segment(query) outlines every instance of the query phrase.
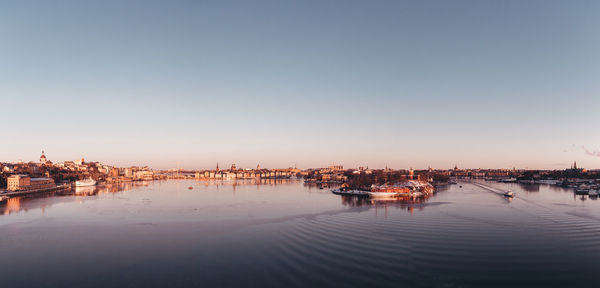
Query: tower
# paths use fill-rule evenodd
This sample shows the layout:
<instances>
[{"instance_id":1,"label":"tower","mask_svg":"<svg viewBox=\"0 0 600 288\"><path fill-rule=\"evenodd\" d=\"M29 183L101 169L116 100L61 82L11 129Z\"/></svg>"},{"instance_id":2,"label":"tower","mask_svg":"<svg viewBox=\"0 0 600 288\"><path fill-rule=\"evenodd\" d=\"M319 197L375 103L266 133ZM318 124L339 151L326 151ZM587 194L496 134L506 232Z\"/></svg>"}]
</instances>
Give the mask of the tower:
<instances>
[{"instance_id":1,"label":"tower","mask_svg":"<svg viewBox=\"0 0 600 288\"><path fill-rule=\"evenodd\" d=\"M216 167L216 171L219 171L219 165L217 161Z\"/></svg>"},{"instance_id":2,"label":"tower","mask_svg":"<svg viewBox=\"0 0 600 288\"><path fill-rule=\"evenodd\" d=\"M45 164L47 161L47 159L44 153L44 150L42 150L42 155L40 157L40 162L41 164Z\"/></svg>"}]
</instances>

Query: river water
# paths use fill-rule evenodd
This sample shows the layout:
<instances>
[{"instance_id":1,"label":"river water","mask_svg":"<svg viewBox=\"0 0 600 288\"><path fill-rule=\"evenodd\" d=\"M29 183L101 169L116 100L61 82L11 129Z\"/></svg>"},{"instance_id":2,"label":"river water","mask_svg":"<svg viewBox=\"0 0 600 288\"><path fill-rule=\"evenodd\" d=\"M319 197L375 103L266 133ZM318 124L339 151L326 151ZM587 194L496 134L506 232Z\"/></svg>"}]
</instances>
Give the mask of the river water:
<instances>
[{"instance_id":1,"label":"river water","mask_svg":"<svg viewBox=\"0 0 600 288\"><path fill-rule=\"evenodd\" d=\"M106 188L93 188L28 198L14 198L0 205L0 287L503 287L595 287L600 283L600 200L574 195L572 190L546 185L527 185L480 182L501 190L512 189L518 196L511 200L470 183L441 187L434 196L421 202L378 201L334 195L328 190L306 185L301 180L273 181L204 182L177 180L130 184Z\"/></svg>"}]
</instances>

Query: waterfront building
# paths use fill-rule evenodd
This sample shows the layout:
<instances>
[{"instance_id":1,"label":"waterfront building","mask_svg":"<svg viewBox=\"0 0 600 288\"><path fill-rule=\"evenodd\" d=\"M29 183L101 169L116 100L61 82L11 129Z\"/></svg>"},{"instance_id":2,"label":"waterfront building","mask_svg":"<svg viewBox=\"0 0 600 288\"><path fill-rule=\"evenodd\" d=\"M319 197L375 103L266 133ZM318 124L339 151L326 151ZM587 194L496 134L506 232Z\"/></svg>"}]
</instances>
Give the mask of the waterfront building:
<instances>
[{"instance_id":1,"label":"waterfront building","mask_svg":"<svg viewBox=\"0 0 600 288\"><path fill-rule=\"evenodd\" d=\"M133 177L133 169L131 168L125 168L123 169L124 171L124 176L127 177Z\"/></svg>"},{"instance_id":2,"label":"waterfront building","mask_svg":"<svg viewBox=\"0 0 600 288\"><path fill-rule=\"evenodd\" d=\"M51 188L55 187L55 183L53 179L51 178L45 177L42 177L38 178L30 178L30 185L28 189L30 190L41 189Z\"/></svg>"},{"instance_id":3,"label":"waterfront building","mask_svg":"<svg viewBox=\"0 0 600 288\"><path fill-rule=\"evenodd\" d=\"M7 178L7 188L9 191L13 191L22 190L29 186L30 184L30 180L31 178L27 175L18 174L16 175L12 175Z\"/></svg>"},{"instance_id":4,"label":"waterfront building","mask_svg":"<svg viewBox=\"0 0 600 288\"><path fill-rule=\"evenodd\" d=\"M134 179L139 180L141 180L150 181L154 179L154 174L152 171L146 170L139 170L141 171L136 171L134 174Z\"/></svg>"},{"instance_id":5,"label":"waterfront building","mask_svg":"<svg viewBox=\"0 0 600 288\"><path fill-rule=\"evenodd\" d=\"M108 176L113 177L119 177L119 169L117 167L113 167L110 171L110 175Z\"/></svg>"},{"instance_id":6,"label":"waterfront building","mask_svg":"<svg viewBox=\"0 0 600 288\"><path fill-rule=\"evenodd\" d=\"M50 188L54 187L54 180L50 178L45 177L39 178L31 178L30 176L22 174L18 174L16 175L12 175L7 178L7 188L9 191L28 190L32 190Z\"/></svg>"}]
</instances>

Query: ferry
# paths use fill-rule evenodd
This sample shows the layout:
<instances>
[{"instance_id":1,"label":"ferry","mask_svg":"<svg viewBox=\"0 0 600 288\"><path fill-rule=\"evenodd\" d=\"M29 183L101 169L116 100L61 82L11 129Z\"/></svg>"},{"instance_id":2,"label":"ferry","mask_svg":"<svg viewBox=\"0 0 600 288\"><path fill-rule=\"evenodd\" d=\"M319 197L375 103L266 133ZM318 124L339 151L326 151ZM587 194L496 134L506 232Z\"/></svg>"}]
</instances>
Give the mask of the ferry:
<instances>
[{"instance_id":1,"label":"ferry","mask_svg":"<svg viewBox=\"0 0 600 288\"><path fill-rule=\"evenodd\" d=\"M513 198L515 195L515 193L510 190L506 191L503 195L506 197Z\"/></svg>"},{"instance_id":2,"label":"ferry","mask_svg":"<svg viewBox=\"0 0 600 288\"><path fill-rule=\"evenodd\" d=\"M97 183L98 182L92 179L93 178L89 178L84 180L79 180L75 182L75 186L78 187L95 186Z\"/></svg>"}]
</instances>

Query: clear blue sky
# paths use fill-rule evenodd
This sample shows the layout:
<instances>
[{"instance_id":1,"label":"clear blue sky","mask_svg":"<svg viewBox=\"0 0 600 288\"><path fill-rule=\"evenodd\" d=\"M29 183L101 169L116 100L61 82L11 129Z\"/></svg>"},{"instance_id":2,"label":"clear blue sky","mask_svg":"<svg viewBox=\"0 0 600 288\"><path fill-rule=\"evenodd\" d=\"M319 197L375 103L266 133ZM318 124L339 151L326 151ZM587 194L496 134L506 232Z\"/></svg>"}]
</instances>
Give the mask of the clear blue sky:
<instances>
[{"instance_id":1,"label":"clear blue sky","mask_svg":"<svg viewBox=\"0 0 600 288\"><path fill-rule=\"evenodd\" d=\"M150 165L155 168L212 168L217 161L224 167L234 162L239 166L287 167L295 164L303 168L339 163L349 167L360 166L406 168L496 167L564 168L574 160L587 168L600 168L600 157L593 155L600 147L600 1L543 1L4 1L0 2L0 115L4 123L0 139L0 161L37 160L42 148L53 162L81 158L117 165Z\"/></svg>"}]
</instances>

